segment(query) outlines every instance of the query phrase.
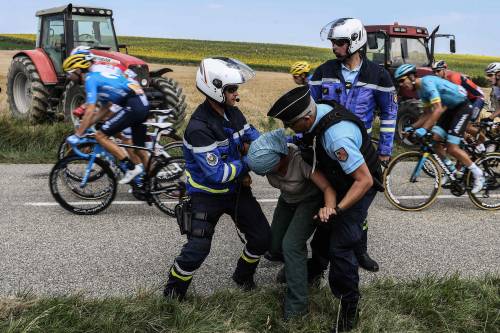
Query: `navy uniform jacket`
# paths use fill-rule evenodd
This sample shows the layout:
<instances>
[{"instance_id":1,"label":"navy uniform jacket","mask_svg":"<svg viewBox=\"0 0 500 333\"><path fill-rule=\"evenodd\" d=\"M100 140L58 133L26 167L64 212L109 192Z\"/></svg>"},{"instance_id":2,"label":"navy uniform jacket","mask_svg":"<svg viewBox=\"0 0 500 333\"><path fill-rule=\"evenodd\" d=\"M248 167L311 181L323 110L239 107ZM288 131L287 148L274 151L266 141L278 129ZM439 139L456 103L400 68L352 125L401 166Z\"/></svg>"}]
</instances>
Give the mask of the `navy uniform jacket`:
<instances>
[{"instance_id":1,"label":"navy uniform jacket","mask_svg":"<svg viewBox=\"0 0 500 333\"><path fill-rule=\"evenodd\" d=\"M364 123L368 133L371 133L373 122L375 115L375 111L378 107L381 111L380 120L380 141L378 149L378 155L391 156L398 109L396 93L390 74L382 67L363 57L363 62L359 72L350 89L346 89L346 84L341 69L341 61L336 59L325 62L316 69L309 83L311 90L311 95L315 101L324 100L333 100L341 104L361 119Z\"/></svg>"},{"instance_id":2,"label":"navy uniform jacket","mask_svg":"<svg viewBox=\"0 0 500 333\"><path fill-rule=\"evenodd\" d=\"M236 182L238 177L248 172L248 168L243 160L247 157L240 157L239 147L244 143L249 143L257 138L260 134L253 126L249 125L241 111L235 107L226 107L224 118L214 110L206 100L204 103L200 104L191 117L184 133L183 146L184 155L186 162L187 188L188 194L197 193L226 194L236 192Z\"/></svg>"}]
</instances>

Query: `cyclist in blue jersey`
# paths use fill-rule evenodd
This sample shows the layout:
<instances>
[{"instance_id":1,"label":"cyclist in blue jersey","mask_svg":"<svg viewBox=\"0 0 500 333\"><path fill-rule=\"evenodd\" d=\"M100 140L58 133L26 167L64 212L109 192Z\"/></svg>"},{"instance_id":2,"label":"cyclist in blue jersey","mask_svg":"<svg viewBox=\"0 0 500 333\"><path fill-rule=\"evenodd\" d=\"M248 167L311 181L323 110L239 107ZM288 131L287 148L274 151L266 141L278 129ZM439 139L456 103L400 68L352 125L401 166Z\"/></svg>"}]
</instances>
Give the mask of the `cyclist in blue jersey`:
<instances>
[{"instance_id":1,"label":"cyclist in blue jersey","mask_svg":"<svg viewBox=\"0 0 500 333\"><path fill-rule=\"evenodd\" d=\"M132 138L134 145L144 147L146 135L146 127L142 124L147 118L149 110L149 103L141 88L129 80L117 71L88 71L92 64L91 57L85 54L80 53L69 56L63 63L63 70L68 74L68 79L85 84L86 98L86 112L79 127L73 136L68 138L68 142L77 142L87 128L101 119L106 115L113 104L123 107L106 121L96 133L96 140L108 151L124 164L128 170L119 183L124 184L129 182L144 171L143 162L147 160L147 154L139 149L135 151L141 158L143 163L136 164L132 162L124 151L113 141L109 137L131 126L132 131ZM101 104L97 110L97 103Z\"/></svg>"},{"instance_id":2,"label":"cyclist in blue jersey","mask_svg":"<svg viewBox=\"0 0 500 333\"><path fill-rule=\"evenodd\" d=\"M431 129L436 141L446 140L446 151L464 165L472 172L474 179L472 193L478 193L483 187L485 180L482 170L473 162L465 151L461 149L459 145L466 129L473 111L472 106L467 98L467 93L464 88L436 76L425 76L421 78L417 78L416 66L411 64L405 64L398 67L395 72L394 76L400 87L416 91L424 105L424 114L409 128L407 128L407 132L414 132L417 137L424 137ZM444 146L439 144L435 146L436 152L441 156L446 157ZM451 166L451 161L445 158L445 163Z\"/></svg>"}]
</instances>

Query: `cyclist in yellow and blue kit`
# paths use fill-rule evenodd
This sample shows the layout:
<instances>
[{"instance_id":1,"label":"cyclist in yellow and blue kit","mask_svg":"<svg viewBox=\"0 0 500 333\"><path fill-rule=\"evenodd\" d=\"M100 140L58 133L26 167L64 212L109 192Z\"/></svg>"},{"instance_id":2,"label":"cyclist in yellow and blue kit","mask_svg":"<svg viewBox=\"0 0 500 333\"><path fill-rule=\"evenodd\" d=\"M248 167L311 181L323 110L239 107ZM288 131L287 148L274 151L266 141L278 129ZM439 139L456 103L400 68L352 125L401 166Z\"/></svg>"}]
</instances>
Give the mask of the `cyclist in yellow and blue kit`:
<instances>
[{"instance_id":1,"label":"cyclist in yellow and blue kit","mask_svg":"<svg viewBox=\"0 0 500 333\"><path fill-rule=\"evenodd\" d=\"M186 161L187 191L190 197L189 215L191 219L184 219L183 223L189 225L189 230L183 230L187 235L187 241L171 267L164 293L165 297L183 299L195 272L201 265L209 253L216 224L223 214L230 215L237 227L245 236L246 242L232 277L236 284L247 290L255 288L254 275L261 256L268 250L271 240L270 226L260 206L251 191L249 178L246 153L250 144L261 134L247 122L243 114L234 104L239 100L237 87L255 76L254 71L244 64L234 59L220 57L203 59L196 74L196 85L199 91L206 96L206 100L199 105L191 117L184 133L184 156Z\"/></svg>"},{"instance_id":2,"label":"cyclist in yellow and blue kit","mask_svg":"<svg viewBox=\"0 0 500 333\"><path fill-rule=\"evenodd\" d=\"M134 145L144 147L146 135L146 127L142 124L147 118L149 110L149 104L141 88L133 84L123 75L116 71L89 71L93 61L86 53L77 53L68 57L63 63L63 70L67 73L68 79L79 83L84 82L86 95L86 111L78 129L68 139L68 143L77 143L88 127L100 120L108 113L110 107L115 104L123 107L114 116L105 121L104 125L96 132L96 140L108 151L127 167L127 172L119 182L123 184L128 183L135 177L143 172L144 168L142 163L135 165L121 148L113 141L109 137L129 127L132 129L132 138ZM144 162L148 158L143 151L135 150ZM101 104L97 113L97 103Z\"/></svg>"},{"instance_id":3,"label":"cyclist in yellow and blue kit","mask_svg":"<svg viewBox=\"0 0 500 333\"><path fill-rule=\"evenodd\" d=\"M414 132L417 137L424 137L431 128L436 141L442 140L446 140L446 152L454 157L464 165L472 172L474 179L472 193L478 193L483 187L485 180L482 170L473 162L465 151L460 148L460 143L470 119L473 109L467 98L467 93L464 88L436 76L425 76L421 78L417 78L416 66L411 64L405 64L398 67L395 72L394 76L400 86L411 90L415 90L422 101L424 105L424 113L411 127L406 129L407 132ZM439 144L434 146L436 151L440 156L446 157L446 155L443 145ZM451 165L451 161L444 159L446 165Z\"/></svg>"}]
</instances>

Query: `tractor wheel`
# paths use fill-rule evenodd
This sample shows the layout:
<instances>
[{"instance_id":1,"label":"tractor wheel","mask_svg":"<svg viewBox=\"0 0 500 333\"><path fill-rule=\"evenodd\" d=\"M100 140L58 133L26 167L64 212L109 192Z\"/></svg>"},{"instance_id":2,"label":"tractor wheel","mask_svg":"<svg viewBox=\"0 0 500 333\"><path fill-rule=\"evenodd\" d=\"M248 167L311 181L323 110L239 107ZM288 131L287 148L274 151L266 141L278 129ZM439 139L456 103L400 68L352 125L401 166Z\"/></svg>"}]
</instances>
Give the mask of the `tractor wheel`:
<instances>
[{"instance_id":1,"label":"tractor wheel","mask_svg":"<svg viewBox=\"0 0 500 333\"><path fill-rule=\"evenodd\" d=\"M49 92L42 82L35 66L29 57L25 56L18 56L13 59L7 77L7 89L8 101L13 118L20 119L24 119L36 122L40 122L46 119L48 115L49 102L48 101Z\"/></svg>"},{"instance_id":2,"label":"tractor wheel","mask_svg":"<svg viewBox=\"0 0 500 333\"><path fill-rule=\"evenodd\" d=\"M85 91L83 86L72 81L68 84L67 84L63 93L58 107L59 109L59 114L63 114L65 121L73 123L75 125L77 125L79 121L78 119L74 117L72 111L79 106L85 103Z\"/></svg>"},{"instance_id":3,"label":"tractor wheel","mask_svg":"<svg viewBox=\"0 0 500 333\"><path fill-rule=\"evenodd\" d=\"M421 113L421 109L420 104L417 100L409 100L407 101L402 101L399 105L398 110L398 114L396 128L396 138L400 144L407 147L411 147L415 145L403 136L404 130L405 127L409 126L416 121L419 117Z\"/></svg>"},{"instance_id":4,"label":"tractor wheel","mask_svg":"<svg viewBox=\"0 0 500 333\"><path fill-rule=\"evenodd\" d=\"M176 116L175 123L175 127L179 127L182 123L185 116L186 108L187 106L185 100L186 96L182 92L182 88L179 87L177 82L171 78L158 77L151 80L151 86L160 91L164 96L164 100L161 106L162 109L174 108Z\"/></svg>"}]
</instances>

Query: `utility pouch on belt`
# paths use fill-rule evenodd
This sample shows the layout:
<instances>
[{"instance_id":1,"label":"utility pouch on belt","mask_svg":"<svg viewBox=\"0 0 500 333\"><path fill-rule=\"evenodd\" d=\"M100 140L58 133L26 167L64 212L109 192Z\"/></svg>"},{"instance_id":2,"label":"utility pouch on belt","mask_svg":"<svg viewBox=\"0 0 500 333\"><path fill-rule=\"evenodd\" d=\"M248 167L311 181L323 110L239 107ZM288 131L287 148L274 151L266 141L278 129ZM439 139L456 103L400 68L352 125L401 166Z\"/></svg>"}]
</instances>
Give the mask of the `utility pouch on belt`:
<instances>
[{"instance_id":1,"label":"utility pouch on belt","mask_svg":"<svg viewBox=\"0 0 500 333\"><path fill-rule=\"evenodd\" d=\"M190 234L192 229L192 214L191 203L190 199L182 201L176 205L175 210L176 219L179 226L180 232L182 235L186 234Z\"/></svg>"}]
</instances>

